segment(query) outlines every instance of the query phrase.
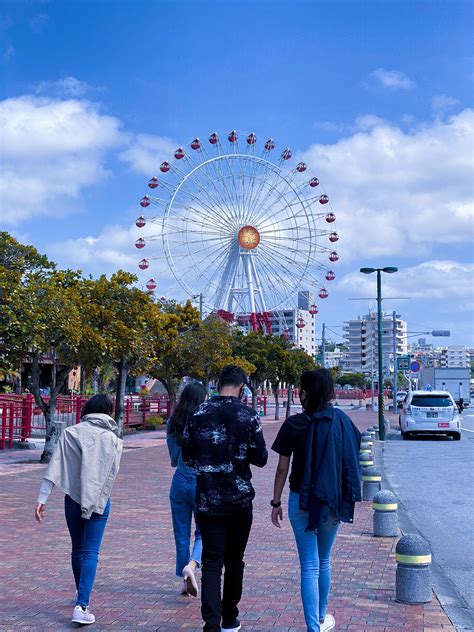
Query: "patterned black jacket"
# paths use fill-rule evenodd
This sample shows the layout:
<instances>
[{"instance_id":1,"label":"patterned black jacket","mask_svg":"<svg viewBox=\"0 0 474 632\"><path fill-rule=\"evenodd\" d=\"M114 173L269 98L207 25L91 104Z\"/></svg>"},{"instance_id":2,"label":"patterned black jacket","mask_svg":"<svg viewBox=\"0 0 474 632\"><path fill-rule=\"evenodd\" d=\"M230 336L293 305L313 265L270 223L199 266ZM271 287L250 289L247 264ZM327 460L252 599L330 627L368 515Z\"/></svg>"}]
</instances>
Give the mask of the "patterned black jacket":
<instances>
[{"instance_id":1,"label":"patterned black jacket","mask_svg":"<svg viewBox=\"0 0 474 632\"><path fill-rule=\"evenodd\" d=\"M197 472L197 495L196 499L198 511L211 515L223 515L231 513L240 506L249 506L255 495L251 480L250 464L260 467L266 466L268 455L258 414L235 397L227 396L214 396L195 411L185 426L182 442L182 459Z\"/></svg>"}]
</instances>

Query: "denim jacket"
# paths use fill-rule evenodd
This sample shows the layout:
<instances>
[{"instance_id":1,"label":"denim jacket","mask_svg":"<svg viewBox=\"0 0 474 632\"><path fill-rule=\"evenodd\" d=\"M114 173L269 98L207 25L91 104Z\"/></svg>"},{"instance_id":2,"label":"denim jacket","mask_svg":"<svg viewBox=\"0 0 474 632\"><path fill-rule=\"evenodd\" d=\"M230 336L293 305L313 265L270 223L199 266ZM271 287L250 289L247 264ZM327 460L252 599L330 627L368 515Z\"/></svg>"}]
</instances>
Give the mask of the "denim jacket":
<instances>
[{"instance_id":1,"label":"denim jacket","mask_svg":"<svg viewBox=\"0 0 474 632\"><path fill-rule=\"evenodd\" d=\"M172 435L167 431L167 445L170 457L172 467L176 469L176 473L185 477L189 479L195 479L196 473L194 469L186 465L183 460L181 447L178 444Z\"/></svg>"},{"instance_id":2,"label":"denim jacket","mask_svg":"<svg viewBox=\"0 0 474 632\"><path fill-rule=\"evenodd\" d=\"M329 404L322 410L308 415L312 422L309 427L307 437L305 470L300 492L300 508L309 512L308 531L314 531L319 525L327 520L332 511L341 522L352 522L355 503L361 500L361 485L359 463L359 454L361 434L345 413Z\"/></svg>"}]
</instances>

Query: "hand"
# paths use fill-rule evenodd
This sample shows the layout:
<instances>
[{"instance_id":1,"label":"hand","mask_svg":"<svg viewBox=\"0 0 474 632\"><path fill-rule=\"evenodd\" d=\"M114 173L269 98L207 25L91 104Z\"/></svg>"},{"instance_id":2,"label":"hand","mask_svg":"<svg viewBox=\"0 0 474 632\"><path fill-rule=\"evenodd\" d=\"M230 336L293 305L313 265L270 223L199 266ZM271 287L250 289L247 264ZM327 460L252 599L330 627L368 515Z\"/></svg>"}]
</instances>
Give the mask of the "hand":
<instances>
[{"instance_id":1,"label":"hand","mask_svg":"<svg viewBox=\"0 0 474 632\"><path fill-rule=\"evenodd\" d=\"M272 508L271 516L271 520L274 526L281 528L281 522L283 519L283 513L281 505L280 507L276 507Z\"/></svg>"},{"instance_id":2,"label":"hand","mask_svg":"<svg viewBox=\"0 0 474 632\"><path fill-rule=\"evenodd\" d=\"M42 523L44 519L45 509L45 505L41 503L37 503L35 511L35 516L36 520L40 523Z\"/></svg>"}]
</instances>

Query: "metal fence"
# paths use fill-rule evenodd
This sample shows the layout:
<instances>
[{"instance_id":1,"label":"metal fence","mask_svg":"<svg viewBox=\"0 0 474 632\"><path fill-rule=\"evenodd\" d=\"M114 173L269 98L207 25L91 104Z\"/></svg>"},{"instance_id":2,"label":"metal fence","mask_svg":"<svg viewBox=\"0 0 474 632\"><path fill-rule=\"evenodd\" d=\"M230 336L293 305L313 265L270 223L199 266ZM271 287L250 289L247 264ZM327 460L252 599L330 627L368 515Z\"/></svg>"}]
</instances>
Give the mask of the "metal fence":
<instances>
[{"instance_id":1,"label":"metal fence","mask_svg":"<svg viewBox=\"0 0 474 632\"><path fill-rule=\"evenodd\" d=\"M45 436L46 427L44 414L36 404L33 395L9 395L0 395L0 450L12 447L14 441L24 442L33 437ZM134 427L145 428L150 417L157 417L168 418L170 411L170 404L168 399L161 397L126 396L124 403L124 428L128 430ZM54 421L69 426L80 422L82 406L90 399L84 396L59 396ZM48 402L49 397L43 397L44 401Z\"/></svg>"}]
</instances>

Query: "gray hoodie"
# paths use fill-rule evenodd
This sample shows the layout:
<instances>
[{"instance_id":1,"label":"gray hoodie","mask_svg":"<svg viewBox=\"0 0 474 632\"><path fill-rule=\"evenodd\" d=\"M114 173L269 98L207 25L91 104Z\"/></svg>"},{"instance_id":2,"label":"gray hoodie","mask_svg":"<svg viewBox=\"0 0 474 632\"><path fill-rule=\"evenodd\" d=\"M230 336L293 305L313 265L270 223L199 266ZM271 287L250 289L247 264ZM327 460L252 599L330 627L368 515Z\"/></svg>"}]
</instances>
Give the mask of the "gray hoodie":
<instances>
[{"instance_id":1,"label":"gray hoodie","mask_svg":"<svg viewBox=\"0 0 474 632\"><path fill-rule=\"evenodd\" d=\"M118 427L114 420L106 414L91 414L83 417L79 424L66 428L62 433L43 479L59 487L76 502L80 504L83 518L89 519L93 513L103 514L107 501L110 496L115 479L118 473L123 446L123 441L117 437Z\"/></svg>"}]
</instances>

